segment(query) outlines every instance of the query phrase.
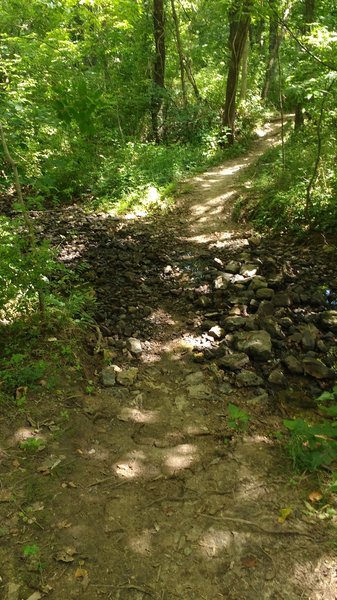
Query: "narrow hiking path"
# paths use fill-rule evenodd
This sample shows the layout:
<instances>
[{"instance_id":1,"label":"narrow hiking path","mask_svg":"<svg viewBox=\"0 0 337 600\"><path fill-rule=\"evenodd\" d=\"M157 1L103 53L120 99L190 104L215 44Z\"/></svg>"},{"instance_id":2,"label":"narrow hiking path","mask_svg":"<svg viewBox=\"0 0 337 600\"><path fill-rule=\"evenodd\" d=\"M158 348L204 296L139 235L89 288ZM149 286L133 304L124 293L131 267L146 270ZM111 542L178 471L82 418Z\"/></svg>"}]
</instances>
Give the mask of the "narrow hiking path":
<instances>
[{"instance_id":1,"label":"narrow hiking path","mask_svg":"<svg viewBox=\"0 0 337 600\"><path fill-rule=\"evenodd\" d=\"M0 595L7 600L37 600L45 595L56 600L103 598L117 600L180 600L335 599L337 579L334 522L321 520L308 505L308 495L318 488L316 477L295 475L277 435L284 418L309 408L318 392L332 384L336 326L321 288L327 281L332 290L337 282L335 256L325 252L323 241L310 248L282 238L264 241L231 219L233 203L250 185L246 171L269 146L278 143L279 124L273 123L245 157L231 160L187 182L173 212L155 219L117 219L107 215L87 215L77 207L52 215L36 214L41 232L59 246L60 259L80 270L96 286L100 335L87 341L93 352L86 359L87 376L95 381L93 394L75 372L66 374L55 394L44 390L32 402L29 414L0 420L4 448L0 452L2 475L0 494ZM42 451L27 456L18 446L21 432L42 436L45 443ZM227 403L234 404L250 416L245 428L229 426ZM21 548L37 544L39 555L22 557ZM281 510L287 509L290 517L280 522ZM110 364L102 368L102 351Z\"/></svg>"}]
</instances>

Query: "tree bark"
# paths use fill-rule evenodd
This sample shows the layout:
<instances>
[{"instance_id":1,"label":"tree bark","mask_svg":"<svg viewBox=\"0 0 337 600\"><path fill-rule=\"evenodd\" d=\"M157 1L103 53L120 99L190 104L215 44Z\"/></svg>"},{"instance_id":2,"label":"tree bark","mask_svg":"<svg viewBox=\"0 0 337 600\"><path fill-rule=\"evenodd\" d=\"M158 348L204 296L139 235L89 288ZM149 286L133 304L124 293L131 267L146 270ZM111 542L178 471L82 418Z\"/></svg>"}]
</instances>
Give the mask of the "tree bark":
<instances>
[{"instance_id":1,"label":"tree bark","mask_svg":"<svg viewBox=\"0 0 337 600\"><path fill-rule=\"evenodd\" d=\"M280 31L278 20L277 13L274 7L276 0L269 0L270 11L269 22L269 41L268 58L262 90L261 94L261 98L264 102L268 97L269 91L275 69L278 53L282 39L283 31Z\"/></svg>"},{"instance_id":2,"label":"tree bark","mask_svg":"<svg viewBox=\"0 0 337 600\"><path fill-rule=\"evenodd\" d=\"M153 0L153 19L155 50L155 57L153 69L153 84L151 108L152 130L152 136L156 143L160 143L160 130L159 115L162 107L163 99L163 94L165 82L165 64L166 56L165 33L165 19L164 0Z\"/></svg>"},{"instance_id":3,"label":"tree bark","mask_svg":"<svg viewBox=\"0 0 337 600\"><path fill-rule=\"evenodd\" d=\"M187 98L185 77L184 56L183 50L180 33L179 22L177 14L174 0L171 0L172 15L174 23L178 55L179 59L180 74L183 104L185 108L187 104Z\"/></svg>"},{"instance_id":4,"label":"tree bark","mask_svg":"<svg viewBox=\"0 0 337 600\"><path fill-rule=\"evenodd\" d=\"M243 1L241 2L235 1L233 4L229 13L229 48L230 52L226 90L226 95L222 118L222 125L229 145L234 144L235 134L236 99L240 66L248 32L250 21L250 4Z\"/></svg>"},{"instance_id":5,"label":"tree bark","mask_svg":"<svg viewBox=\"0 0 337 600\"><path fill-rule=\"evenodd\" d=\"M304 21L301 30L302 35L305 35L309 31L310 25L314 20L315 10L315 0L305 0L303 11L303 17ZM304 124L303 107L300 101L296 103L295 112L295 119L294 124L295 130L300 129Z\"/></svg>"},{"instance_id":6,"label":"tree bark","mask_svg":"<svg viewBox=\"0 0 337 600\"><path fill-rule=\"evenodd\" d=\"M246 100L247 90L248 68L249 49L250 47L249 39L249 35L247 34L243 52L242 60L241 73L240 99L240 102L244 102Z\"/></svg>"}]
</instances>

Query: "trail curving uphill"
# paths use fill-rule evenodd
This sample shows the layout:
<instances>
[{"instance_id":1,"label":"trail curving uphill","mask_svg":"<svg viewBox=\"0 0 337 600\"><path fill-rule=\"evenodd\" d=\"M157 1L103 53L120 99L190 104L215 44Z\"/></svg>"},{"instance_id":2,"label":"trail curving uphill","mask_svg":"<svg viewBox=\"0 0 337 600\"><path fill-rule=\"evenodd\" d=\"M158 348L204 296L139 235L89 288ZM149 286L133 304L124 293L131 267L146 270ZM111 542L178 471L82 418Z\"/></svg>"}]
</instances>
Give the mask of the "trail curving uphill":
<instances>
[{"instance_id":1,"label":"trail curving uphill","mask_svg":"<svg viewBox=\"0 0 337 600\"><path fill-rule=\"evenodd\" d=\"M286 600L335 598L337 578L330 526L309 514L304 501L317 485L316 479L295 476L288 458L275 436L288 412L284 399L288 386L273 387L267 378L281 363L285 333L273 336L266 328L266 317L250 311L247 290L256 275L269 273L264 302L279 294L284 327L289 316L287 279L291 267L282 241L269 253L248 242L249 229L231 221L233 203L249 184L244 170L278 140L279 123L272 123L246 156L234 159L190 180L174 211L155 220L117 222L107 217L68 213L59 219L59 229L76 220L72 261L81 244L81 257L91 264L100 305L101 346L119 368L115 384L112 366L97 374L95 395L71 387L63 400L37 404L35 419L40 423L66 404L70 425L57 437L46 428L48 455L33 457L29 465L37 492L34 502L43 501L34 534L40 546L47 549L43 585L37 581L36 588L56 600L80 599L147 600ZM21 594L2 596L9 600L28 597L26 579L15 555L8 554L0 567L1 577L21 586ZM56 466L45 475L38 469L51 455ZM250 417L228 417L230 403ZM57 226L49 220L44 230L57 240ZM88 371L97 369L97 358L88 359ZM295 385L295 373L287 372L288 385ZM307 276L304 263L298 269L298 277ZM0 516L8 521L8 514L0 502ZM312 378L309 385L319 387L320 380ZM255 333L255 346L246 346ZM65 243L60 252L71 254ZM245 332L238 343L237 332ZM284 279L276 281L281 269Z\"/></svg>"}]
</instances>

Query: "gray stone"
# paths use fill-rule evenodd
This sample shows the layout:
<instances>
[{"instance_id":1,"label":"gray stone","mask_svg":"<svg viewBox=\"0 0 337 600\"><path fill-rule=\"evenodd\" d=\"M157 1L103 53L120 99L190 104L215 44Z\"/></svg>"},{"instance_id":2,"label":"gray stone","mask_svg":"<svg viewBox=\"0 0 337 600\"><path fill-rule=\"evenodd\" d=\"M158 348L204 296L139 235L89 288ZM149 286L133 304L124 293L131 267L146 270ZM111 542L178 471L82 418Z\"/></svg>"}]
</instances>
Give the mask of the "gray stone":
<instances>
[{"instance_id":1,"label":"gray stone","mask_svg":"<svg viewBox=\"0 0 337 600\"><path fill-rule=\"evenodd\" d=\"M249 357L244 353L234 353L229 355L221 357L217 362L218 366L229 370L234 371L239 370L246 366L250 363Z\"/></svg>"},{"instance_id":2,"label":"gray stone","mask_svg":"<svg viewBox=\"0 0 337 600\"><path fill-rule=\"evenodd\" d=\"M111 387L115 385L116 381L116 367L115 365L111 365L106 367L102 370L101 376L102 382L105 387Z\"/></svg>"},{"instance_id":3,"label":"gray stone","mask_svg":"<svg viewBox=\"0 0 337 600\"><path fill-rule=\"evenodd\" d=\"M124 370L120 369L116 371L116 377L117 383L118 383L123 386L129 386L134 384L137 378L138 374L138 369L134 367L130 367L132 368L126 369Z\"/></svg>"},{"instance_id":4,"label":"gray stone","mask_svg":"<svg viewBox=\"0 0 337 600\"><path fill-rule=\"evenodd\" d=\"M236 382L239 388L240 387L257 387L263 385L263 381L261 377L260 377L255 373L251 371L247 370L242 370L236 377Z\"/></svg>"},{"instance_id":5,"label":"gray stone","mask_svg":"<svg viewBox=\"0 0 337 600\"><path fill-rule=\"evenodd\" d=\"M141 355L142 351L142 346L140 340L136 338L131 337L127 340L126 345L128 349L133 355L137 356Z\"/></svg>"},{"instance_id":6,"label":"gray stone","mask_svg":"<svg viewBox=\"0 0 337 600\"><path fill-rule=\"evenodd\" d=\"M287 379L283 373L281 369L274 369L270 374L268 378L269 383L283 387L287 387L288 383Z\"/></svg>"},{"instance_id":7,"label":"gray stone","mask_svg":"<svg viewBox=\"0 0 337 600\"><path fill-rule=\"evenodd\" d=\"M238 333L235 338L235 343L236 349L247 354L254 359L264 361L271 358L272 350L271 338L269 333L263 329L258 331L253 331Z\"/></svg>"},{"instance_id":8,"label":"gray stone","mask_svg":"<svg viewBox=\"0 0 337 600\"><path fill-rule=\"evenodd\" d=\"M292 355L287 355L283 360L283 362L287 368L290 373L294 374L299 375L303 373L303 368L302 364L296 357Z\"/></svg>"},{"instance_id":9,"label":"gray stone","mask_svg":"<svg viewBox=\"0 0 337 600\"><path fill-rule=\"evenodd\" d=\"M197 300L197 305L203 308L208 307L210 306L212 302L210 296L206 295L201 295Z\"/></svg>"},{"instance_id":10,"label":"gray stone","mask_svg":"<svg viewBox=\"0 0 337 600\"><path fill-rule=\"evenodd\" d=\"M262 393L248 400L248 404L253 405L257 405L262 403L266 403L269 399L268 393L266 392L262 392Z\"/></svg>"},{"instance_id":11,"label":"gray stone","mask_svg":"<svg viewBox=\"0 0 337 600\"><path fill-rule=\"evenodd\" d=\"M221 339L224 337L225 333L224 329L219 326L220 325L216 325L209 329L209 335L215 339Z\"/></svg>"},{"instance_id":12,"label":"gray stone","mask_svg":"<svg viewBox=\"0 0 337 600\"><path fill-rule=\"evenodd\" d=\"M273 298L274 294L274 290L271 289L266 287L267 288L258 288L256 291L256 298L260 300L270 300Z\"/></svg>"},{"instance_id":13,"label":"gray stone","mask_svg":"<svg viewBox=\"0 0 337 600\"><path fill-rule=\"evenodd\" d=\"M324 379L334 379L337 375L333 370L329 368L317 359L313 358L303 358L303 365L305 373L319 380Z\"/></svg>"},{"instance_id":14,"label":"gray stone","mask_svg":"<svg viewBox=\"0 0 337 600\"><path fill-rule=\"evenodd\" d=\"M322 327L323 328L337 334L337 311L335 310L328 310L330 311L326 311L319 314L319 322Z\"/></svg>"}]
</instances>

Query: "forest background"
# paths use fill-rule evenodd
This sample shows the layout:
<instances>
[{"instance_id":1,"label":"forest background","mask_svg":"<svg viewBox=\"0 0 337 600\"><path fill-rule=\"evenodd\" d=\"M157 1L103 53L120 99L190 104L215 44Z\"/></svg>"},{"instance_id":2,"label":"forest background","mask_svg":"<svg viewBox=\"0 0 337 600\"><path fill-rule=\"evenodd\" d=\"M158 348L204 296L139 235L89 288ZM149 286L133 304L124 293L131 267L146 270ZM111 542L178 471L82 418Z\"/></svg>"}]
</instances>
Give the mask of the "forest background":
<instances>
[{"instance_id":1,"label":"forest background","mask_svg":"<svg viewBox=\"0 0 337 600\"><path fill-rule=\"evenodd\" d=\"M77 202L86 210L126 211L136 205L146 211L166 208L174 195L178 180L228 157L244 152L252 141L255 129L273 115L282 115L282 147L270 152L255 178L250 199L239 200L235 212L251 218L257 227L304 233L309 229L336 231L337 156L336 151L337 121L336 84L337 56L336 9L326 0L283 1L175 0L1 0L0 33L1 54L0 93L3 160L0 176L2 202L0 264L0 299L7 323L39 306L43 313L48 305L61 310L67 305L72 314L79 314L91 300L68 281L73 276L64 273L46 244L36 238L29 211L61 208ZM286 113L295 113L294 126L286 127ZM67 300L62 297L66 286Z\"/></svg>"}]
</instances>

